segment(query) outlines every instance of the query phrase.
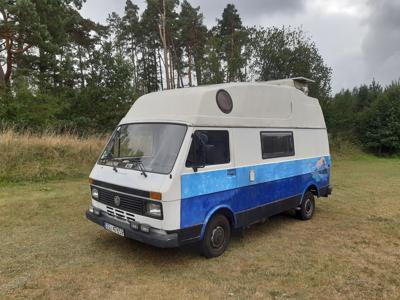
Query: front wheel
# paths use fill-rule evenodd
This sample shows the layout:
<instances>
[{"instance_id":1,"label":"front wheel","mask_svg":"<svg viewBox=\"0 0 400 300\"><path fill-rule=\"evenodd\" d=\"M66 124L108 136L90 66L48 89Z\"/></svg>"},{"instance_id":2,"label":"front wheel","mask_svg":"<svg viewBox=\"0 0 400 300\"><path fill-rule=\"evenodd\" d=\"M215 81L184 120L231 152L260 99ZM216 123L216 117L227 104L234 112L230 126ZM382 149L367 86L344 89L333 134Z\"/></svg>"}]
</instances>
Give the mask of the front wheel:
<instances>
[{"instance_id":1,"label":"front wheel","mask_svg":"<svg viewBox=\"0 0 400 300\"><path fill-rule=\"evenodd\" d=\"M210 258L217 257L221 255L226 249L229 243L231 235L231 229L230 224L227 218L223 215L218 214L213 217L208 223L206 229L204 237L201 243L202 252L205 257Z\"/></svg>"},{"instance_id":2,"label":"front wheel","mask_svg":"<svg viewBox=\"0 0 400 300\"><path fill-rule=\"evenodd\" d=\"M309 191L307 191L304 195L301 204L296 212L296 217L299 219L303 220L307 220L311 219L314 213L315 209L315 201L313 193Z\"/></svg>"}]
</instances>

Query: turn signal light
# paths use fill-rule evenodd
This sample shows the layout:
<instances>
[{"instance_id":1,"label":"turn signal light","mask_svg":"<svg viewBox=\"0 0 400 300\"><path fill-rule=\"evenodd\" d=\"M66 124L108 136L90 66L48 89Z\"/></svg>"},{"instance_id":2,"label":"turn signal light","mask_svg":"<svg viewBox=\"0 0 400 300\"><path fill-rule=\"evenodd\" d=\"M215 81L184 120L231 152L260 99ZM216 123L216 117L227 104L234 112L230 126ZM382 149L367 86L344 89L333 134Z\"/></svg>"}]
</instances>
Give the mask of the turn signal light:
<instances>
[{"instance_id":1,"label":"turn signal light","mask_svg":"<svg viewBox=\"0 0 400 300\"><path fill-rule=\"evenodd\" d=\"M93 179L91 178L89 178L88 182L89 180L89 184L93 184Z\"/></svg>"},{"instance_id":2,"label":"turn signal light","mask_svg":"<svg viewBox=\"0 0 400 300\"><path fill-rule=\"evenodd\" d=\"M162 199L162 194L157 192L150 192L150 197L151 199L161 201Z\"/></svg>"}]
</instances>

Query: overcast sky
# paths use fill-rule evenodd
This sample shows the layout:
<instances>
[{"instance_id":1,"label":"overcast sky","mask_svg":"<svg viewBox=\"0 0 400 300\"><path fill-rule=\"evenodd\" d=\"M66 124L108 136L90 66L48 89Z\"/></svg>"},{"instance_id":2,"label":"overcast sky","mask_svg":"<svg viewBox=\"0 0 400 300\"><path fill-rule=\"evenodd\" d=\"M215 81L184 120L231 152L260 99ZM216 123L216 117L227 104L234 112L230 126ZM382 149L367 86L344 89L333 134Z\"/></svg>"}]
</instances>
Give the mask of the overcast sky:
<instances>
[{"instance_id":1,"label":"overcast sky","mask_svg":"<svg viewBox=\"0 0 400 300\"><path fill-rule=\"evenodd\" d=\"M229 2L235 4L245 25L273 26L301 26L312 38L316 43L325 61L333 70L333 91L337 92L343 88L351 88L362 83L370 83L373 78L384 85L400 78L400 0L230 0L188 0L194 6L200 6L205 18L205 24L211 27L221 15L224 8ZM104 23L109 13L113 11L123 15L125 0L87 0L82 10L82 15L98 22ZM143 9L145 5L143 0L132 0Z\"/></svg>"}]
</instances>

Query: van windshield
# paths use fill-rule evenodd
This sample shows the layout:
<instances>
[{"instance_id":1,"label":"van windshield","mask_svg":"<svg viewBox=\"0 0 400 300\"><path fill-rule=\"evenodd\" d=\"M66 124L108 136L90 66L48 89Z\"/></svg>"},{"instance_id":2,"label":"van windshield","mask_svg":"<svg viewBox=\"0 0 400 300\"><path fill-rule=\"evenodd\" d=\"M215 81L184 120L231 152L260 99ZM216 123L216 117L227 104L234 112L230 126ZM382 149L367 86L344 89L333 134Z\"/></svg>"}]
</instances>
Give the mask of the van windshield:
<instances>
[{"instance_id":1,"label":"van windshield","mask_svg":"<svg viewBox=\"0 0 400 300\"><path fill-rule=\"evenodd\" d=\"M187 130L187 126L175 124L149 123L132 124L122 125L117 128L97 163L112 166L119 168L134 169L147 172L156 173L167 174L171 172L174 165Z\"/></svg>"}]
</instances>

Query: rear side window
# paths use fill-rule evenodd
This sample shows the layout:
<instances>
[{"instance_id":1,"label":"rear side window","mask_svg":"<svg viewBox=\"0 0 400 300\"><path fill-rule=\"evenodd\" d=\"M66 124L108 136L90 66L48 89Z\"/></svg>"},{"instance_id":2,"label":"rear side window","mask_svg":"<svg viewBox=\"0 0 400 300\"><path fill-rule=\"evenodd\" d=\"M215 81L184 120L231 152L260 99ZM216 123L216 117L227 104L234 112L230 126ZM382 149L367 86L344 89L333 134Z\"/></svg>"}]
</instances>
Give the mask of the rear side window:
<instances>
[{"instance_id":1,"label":"rear side window","mask_svg":"<svg viewBox=\"0 0 400 300\"><path fill-rule=\"evenodd\" d=\"M261 137L262 159L282 157L293 156L295 153L294 149L294 145L293 132L261 132Z\"/></svg>"},{"instance_id":2,"label":"rear side window","mask_svg":"<svg viewBox=\"0 0 400 300\"><path fill-rule=\"evenodd\" d=\"M201 151L206 151L205 159L206 157L205 166L210 165L225 164L230 162L229 135L228 131L214 130L201 130L194 133L196 134L200 134L205 147L200 147L199 143L196 150L196 143L192 142L191 146L186 163L186 167L191 167L197 163L196 159L201 156Z\"/></svg>"}]
</instances>

